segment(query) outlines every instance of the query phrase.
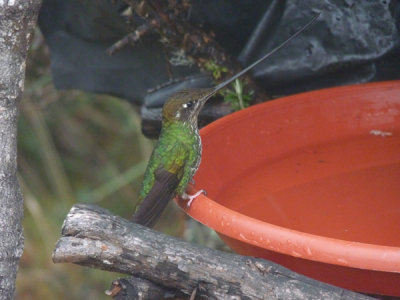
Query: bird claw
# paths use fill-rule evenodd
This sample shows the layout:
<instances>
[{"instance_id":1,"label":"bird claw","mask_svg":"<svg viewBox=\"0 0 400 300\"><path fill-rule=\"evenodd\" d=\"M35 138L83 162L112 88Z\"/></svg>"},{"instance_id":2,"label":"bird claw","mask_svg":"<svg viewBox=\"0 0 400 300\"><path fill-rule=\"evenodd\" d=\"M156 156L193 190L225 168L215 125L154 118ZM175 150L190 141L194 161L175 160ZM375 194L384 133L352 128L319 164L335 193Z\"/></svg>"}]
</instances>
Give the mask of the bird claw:
<instances>
[{"instance_id":1,"label":"bird claw","mask_svg":"<svg viewBox=\"0 0 400 300\"><path fill-rule=\"evenodd\" d=\"M199 196L201 194L202 194L206 195L206 191L202 189L198 191L195 194L191 195L184 193L182 196L183 199L188 200L187 205L186 203L187 208L189 208L193 200Z\"/></svg>"}]
</instances>

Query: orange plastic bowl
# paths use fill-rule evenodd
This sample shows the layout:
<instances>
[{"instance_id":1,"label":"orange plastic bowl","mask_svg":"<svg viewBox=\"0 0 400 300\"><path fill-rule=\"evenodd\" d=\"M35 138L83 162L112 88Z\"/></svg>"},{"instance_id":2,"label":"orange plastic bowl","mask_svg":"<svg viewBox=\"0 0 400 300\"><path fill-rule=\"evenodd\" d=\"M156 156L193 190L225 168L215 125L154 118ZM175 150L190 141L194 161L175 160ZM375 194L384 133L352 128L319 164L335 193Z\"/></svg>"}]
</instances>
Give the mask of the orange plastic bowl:
<instances>
[{"instance_id":1,"label":"orange plastic bowl","mask_svg":"<svg viewBox=\"0 0 400 300\"><path fill-rule=\"evenodd\" d=\"M191 217L214 229L231 248L241 254L269 259L298 272L319 280L352 290L376 294L400 296L400 81L392 81L327 89L290 96L251 107L218 120L201 130L203 145L202 163L195 177L196 189L205 189L208 196L200 195L187 210L184 202L179 204Z\"/></svg>"}]
</instances>

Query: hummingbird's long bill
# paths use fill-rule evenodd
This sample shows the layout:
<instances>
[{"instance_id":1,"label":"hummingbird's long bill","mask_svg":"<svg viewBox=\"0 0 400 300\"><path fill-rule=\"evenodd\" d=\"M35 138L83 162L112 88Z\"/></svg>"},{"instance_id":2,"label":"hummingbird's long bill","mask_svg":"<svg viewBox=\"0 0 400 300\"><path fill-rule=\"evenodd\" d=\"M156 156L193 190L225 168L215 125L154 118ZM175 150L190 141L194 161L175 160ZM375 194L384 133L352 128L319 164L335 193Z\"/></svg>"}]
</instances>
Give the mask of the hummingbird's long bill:
<instances>
[{"instance_id":1,"label":"hummingbird's long bill","mask_svg":"<svg viewBox=\"0 0 400 300\"><path fill-rule=\"evenodd\" d=\"M246 73L254 67L271 56L277 52L293 39L303 32L308 28L314 24L320 15L320 13L316 14L311 20L300 29L271 51L245 68L244 69L227 80L219 84L214 88L213 93L214 94L234 81L241 76Z\"/></svg>"}]
</instances>

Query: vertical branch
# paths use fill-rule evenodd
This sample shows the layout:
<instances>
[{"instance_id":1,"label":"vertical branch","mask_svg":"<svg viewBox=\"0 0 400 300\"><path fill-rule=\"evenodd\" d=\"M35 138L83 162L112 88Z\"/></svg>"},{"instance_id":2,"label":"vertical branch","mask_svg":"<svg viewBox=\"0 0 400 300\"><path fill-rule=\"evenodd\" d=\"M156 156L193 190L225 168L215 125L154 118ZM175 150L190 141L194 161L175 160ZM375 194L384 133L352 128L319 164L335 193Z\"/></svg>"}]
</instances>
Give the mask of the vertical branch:
<instances>
[{"instance_id":1,"label":"vertical branch","mask_svg":"<svg viewBox=\"0 0 400 300\"><path fill-rule=\"evenodd\" d=\"M17 129L18 105L20 101L24 84L25 60L35 25L40 4L40 0L0 0L0 299L13 299L15 291L15 280L18 268L18 264L23 250L23 241L22 226L23 206L21 193L16 174L17 166L17 141L16 137Z\"/></svg>"}]
</instances>

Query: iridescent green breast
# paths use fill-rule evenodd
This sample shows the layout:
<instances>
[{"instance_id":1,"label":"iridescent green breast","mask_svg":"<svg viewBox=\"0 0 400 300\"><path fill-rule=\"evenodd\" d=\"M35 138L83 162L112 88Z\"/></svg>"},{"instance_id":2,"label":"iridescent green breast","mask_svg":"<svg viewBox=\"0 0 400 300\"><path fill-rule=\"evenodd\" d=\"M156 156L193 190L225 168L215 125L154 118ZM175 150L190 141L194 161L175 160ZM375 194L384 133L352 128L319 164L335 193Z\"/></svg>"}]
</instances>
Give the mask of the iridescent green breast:
<instances>
[{"instance_id":1,"label":"iridescent green breast","mask_svg":"<svg viewBox=\"0 0 400 300\"><path fill-rule=\"evenodd\" d=\"M186 186L197 169L200 161L201 149L200 137L197 129L180 122L167 124L163 128L159 139L154 149L147 168L145 174L141 190L139 194L139 199L144 199L151 189L154 184L155 177L154 175L156 170L160 168L176 175L179 181L179 187L184 185Z\"/></svg>"}]
</instances>

